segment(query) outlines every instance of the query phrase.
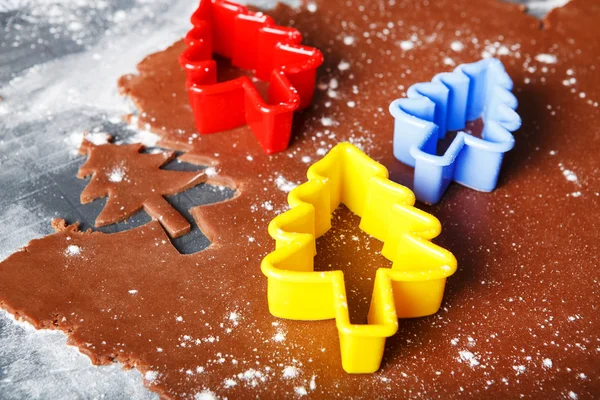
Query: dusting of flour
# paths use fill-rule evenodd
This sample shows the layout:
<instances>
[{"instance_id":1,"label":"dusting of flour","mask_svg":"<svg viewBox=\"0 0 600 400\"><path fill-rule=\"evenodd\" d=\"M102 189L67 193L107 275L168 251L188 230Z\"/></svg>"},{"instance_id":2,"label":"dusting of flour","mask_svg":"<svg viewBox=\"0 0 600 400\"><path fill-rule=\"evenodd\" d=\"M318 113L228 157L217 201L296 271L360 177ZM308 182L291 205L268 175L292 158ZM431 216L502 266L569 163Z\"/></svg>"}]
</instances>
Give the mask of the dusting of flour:
<instances>
[{"instance_id":1,"label":"dusting of flour","mask_svg":"<svg viewBox=\"0 0 600 400\"><path fill-rule=\"evenodd\" d=\"M59 331L37 330L28 323L15 321L11 315L4 311L0 311L0 331L2 335L0 350L0 359L3 363L0 367L0 391L2 399L8 400L40 398L45 399L53 399L82 398L82 392L86 394L86 398L111 399L126 397L133 400L145 400L158 399L158 396L144 389L141 383L141 374L135 369L125 371L117 364L100 367L93 366L88 358L82 354L74 347L66 345L66 335ZM86 388L83 392L79 388ZM31 371L36 371L33 376Z\"/></svg>"}]
</instances>

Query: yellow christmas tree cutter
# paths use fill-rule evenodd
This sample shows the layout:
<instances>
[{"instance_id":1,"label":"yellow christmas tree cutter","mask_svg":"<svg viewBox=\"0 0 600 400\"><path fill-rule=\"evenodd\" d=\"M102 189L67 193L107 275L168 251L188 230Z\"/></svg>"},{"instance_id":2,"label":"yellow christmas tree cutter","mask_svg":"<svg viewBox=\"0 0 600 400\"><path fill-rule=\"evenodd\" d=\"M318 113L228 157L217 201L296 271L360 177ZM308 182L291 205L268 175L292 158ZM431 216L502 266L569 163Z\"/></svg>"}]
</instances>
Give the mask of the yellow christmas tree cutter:
<instances>
[{"instance_id":1,"label":"yellow christmas tree cutter","mask_svg":"<svg viewBox=\"0 0 600 400\"><path fill-rule=\"evenodd\" d=\"M409 189L389 180L387 168L370 158L350 143L339 143L325 157L311 166L307 173L308 181L289 192L288 200L291 209L273 219L269 225L269 233L276 241L276 249L263 259L261 269L268 279L268 300L270 312L277 317L298 320L321 320L335 318L339 335L343 369L349 373L372 373L379 369L384 350L386 338L395 334L398 328L398 319L431 315L438 311L443 297L446 279L455 272L457 264L455 257L448 251L429 241L441 232L441 224L435 217L414 207L415 197ZM377 271L367 324L350 324L343 271L314 272L314 258L316 254L316 239L331 229L331 214L341 203L345 204L352 212L361 217L360 229L384 243L382 255L393 262L392 268L381 268Z\"/></svg>"}]
</instances>

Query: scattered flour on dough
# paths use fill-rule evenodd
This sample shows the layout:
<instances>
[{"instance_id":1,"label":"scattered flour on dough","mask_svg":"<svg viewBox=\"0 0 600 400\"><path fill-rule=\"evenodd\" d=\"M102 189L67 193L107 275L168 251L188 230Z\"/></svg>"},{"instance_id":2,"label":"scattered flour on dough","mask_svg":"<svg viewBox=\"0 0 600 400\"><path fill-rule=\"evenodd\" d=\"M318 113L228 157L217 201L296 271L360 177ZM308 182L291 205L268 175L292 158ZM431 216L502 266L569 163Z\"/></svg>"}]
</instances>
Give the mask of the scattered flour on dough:
<instances>
[{"instance_id":1,"label":"scattered flour on dough","mask_svg":"<svg viewBox=\"0 0 600 400\"><path fill-rule=\"evenodd\" d=\"M578 180L577 176L572 171L568 170L565 170L564 169L563 174L567 180L568 181L573 182L577 182Z\"/></svg>"},{"instance_id":2,"label":"scattered flour on dough","mask_svg":"<svg viewBox=\"0 0 600 400\"><path fill-rule=\"evenodd\" d=\"M245 385L250 387L254 387L258 386L258 384L262 382L266 382L268 376L265 374L269 372L270 367L266 367L264 373L258 370L251 368L243 372L237 374L238 380L242 381Z\"/></svg>"},{"instance_id":3,"label":"scattered flour on dough","mask_svg":"<svg viewBox=\"0 0 600 400\"><path fill-rule=\"evenodd\" d=\"M398 42L398 45L402 50L407 51L412 50L415 46L415 44L411 41L409 40L406 40Z\"/></svg>"},{"instance_id":4,"label":"scattered flour on dough","mask_svg":"<svg viewBox=\"0 0 600 400\"><path fill-rule=\"evenodd\" d=\"M566 168L565 167L563 163L559 163L558 165L563 175L567 181L575 183L575 184L580 185L580 184L579 180L577 176L573 171Z\"/></svg>"},{"instance_id":5,"label":"scattered flour on dough","mask_svg":"<svg viewBox=\"0 0 600 400\"><path fill-rule=\"evenodd\" d=\"M539 62L547 64L553 64L557 63L557 58L555 55L549 54L539 54L535 56L535 59Z\"/></svg>"},{"instance_id":6,"label":"scattered flour on dough","mask_svg":"<svg viewBox=\"0 0 600 400\"><path fill-rule=\"evenodd\" d=\"M338 69L341 71L345 71L349 69L350 69L350 63L346 61L341 61L338 65Z\"/></svg>"},{"instance_id":7,"label":"scattered flour on dough","mask_svg":"<svg viewBox=\"0 0 600 400\"><path fill-rule=\"evenodd\" d=\"M294 390L297 395L302 396L306 396L308 394L307 390L303 387L295 387L295 389Z\"/></svg>"},{"instance_id":8,"label":"scattered flour on dough","mask_svg":"<svg viewBox=\"0 0 600 400\"><path fill-rule=\"evenodd\" d=\"M286 193L287 193L294 189L294 188L298 185L286 179L281 175L278 175L275 179L274 181L278 189Z\"/></svg>"},{"instance_id":9,"label":"scattered flour on dough","mask_svg":"<svg viewBox=\"0 0 600 400\"><path fill-rule=\"evenodd\" d=\"M240 318L240 315L236 312L234 311L229 314L228 319L234 323L234 325L237 325Z\"/></svg>"},{"instance_id":10,"label":"scattered flour on dough","mask_svg":"<svg viewBox=\"0 0 600 400\"><path fill-rule=\"evenodd\" d=\"M453 41L450 46L451 49L456 52L459 52L463 50L465 46L464 45L462 42L457 40L458 41Z\"/></svg>"},{"instance_id":11,"label":"scattered flour on dough","mask_svg":"<svg viewBox=\"0 0 600 400\"><path fill-rule=\"evenodd\" d=\"M284 379L285 378L288 379L292 379L298 377L299 373L300 372L298 368L293 366L286 366L283 370L282 374Z\"/></svg>"},{"instance_id":12,"label":"scattered flour on dough","mask_svg":"<svg viewBox=\"0 0 600 400\"><path fill-rule=\"evenodd\" d=\"M463 361L467 361L471 367L474 367L480 365L480 363L476 356L472 352L465 350L464 351L460 351L459 354L461 362Z\"/></svg>"},{"instance_id":13,"label":"scattered flour on dough","mask_svg":"<svg viewBox=\"0 0 600 400\"><path fill-rule=\"evenodd\" d=\"M81 247L80 247L76 245L69 245L66 250L65 253L69 256L76 256L80 254L82 250Z\"/></svg>"},{"instance_id":14,"label":"scattered flour on dough","mask_svg":"<svg viewBox=\"0 0 600 400\"><path fill-rule=\"evenodd\" d=\"M286 333L281 330L280 330L273 336L272 340L276 342L281 342L285 341L286 335L284 334Z\"/></svg>"},{"instance_id":15,"label":"scattered flour on dough","mask_svg":"<svg viewBox=\"0 0 600 400\"><path fill-rule=\"evenodd\" d=\"M512 367L515 370L517 375L523 374L526 370L526 366L524 365L516 365Z\"/></svg>"},{"instance_id":16,"label":"scattered flour on dough","mask_svg":"<svg viewBox=\"0 0 600 400\"><path fill-rule=\"evenodd\" d=\"M328 127L333 125L334 123L333 119L328 117L324 117L322 118L321 119L321 124L324 126Z\"/></svg>"},{"instance_id":17,"label":"scattered flour on dough","mask_svg":"<svg viewBox=\"0 0 600 400\"><path fill-rule=\"evenodd\" d=\"M443 61L444 65L452 66L456 65L455 61L451 58L449 57L445 57Z\"/></svg>"},{"instance_id":18,"label":"scattered flour on dough","mask_svg":"<svg viewBox=\"0 0 600 400\"><path fill-rule=\"evenodd\" d=\"M108 179L109 181L114 183L118 183L123 181L125 177L125 170L121 167L114 167L108 174Z\"/></svg>"},{"instance_id":19,"label":"scattered flour on dough","mask_svg":"<svg viewBox=\"0 0 600 400\"><path fill-rule=\"evenodd\" d=\"M237 385L237 383L234 379L228 378L226 379L225 379L223 384L225 388L230 388Z\"/></svg>"}]
</instances>

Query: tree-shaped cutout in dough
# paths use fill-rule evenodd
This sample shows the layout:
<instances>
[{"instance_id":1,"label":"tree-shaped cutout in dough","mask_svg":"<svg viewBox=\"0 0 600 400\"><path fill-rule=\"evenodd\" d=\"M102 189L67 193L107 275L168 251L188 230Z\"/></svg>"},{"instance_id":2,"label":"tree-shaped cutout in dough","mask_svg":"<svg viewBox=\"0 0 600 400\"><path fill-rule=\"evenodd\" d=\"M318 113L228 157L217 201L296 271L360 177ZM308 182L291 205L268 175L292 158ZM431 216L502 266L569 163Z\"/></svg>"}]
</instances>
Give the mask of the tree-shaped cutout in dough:
<instances>
[{"instance_id":1,"label":"tree-shaped cutout in dough","mask_svg":"<svg viewBox=\"0 0 600 400\"><path fill-rule=\"evenodd\" d=\"M144 147L140 144L117 145L113 144L95 145L85 139L79 151L83 154L87 154L88 158L77 174L77 178L93 177L81 194L80 200L83 205L96 199L108 196L107 203L94 223L97 228L124 220L143 208L151 217L160 221L171 237L179 237L189 232L191 228L190 223L162 197L182 192L207 180L203 172L172 171L159 168L177 157L174 152L164 152L153 154L139 153Z\"/></svg>"}]
</instances>

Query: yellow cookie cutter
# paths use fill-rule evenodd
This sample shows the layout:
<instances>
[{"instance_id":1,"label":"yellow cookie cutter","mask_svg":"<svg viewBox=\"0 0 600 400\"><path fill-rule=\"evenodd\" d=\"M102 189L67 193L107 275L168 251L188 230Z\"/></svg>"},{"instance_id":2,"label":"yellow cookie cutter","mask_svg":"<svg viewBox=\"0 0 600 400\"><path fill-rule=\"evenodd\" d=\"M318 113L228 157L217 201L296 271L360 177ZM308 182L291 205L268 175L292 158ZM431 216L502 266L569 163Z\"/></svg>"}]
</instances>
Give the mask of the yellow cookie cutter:
<instances>
[{"instance_id":1,"label":"yellow cookie cutter","mask_svg":"<svg viewBox=\"0 0 600 400\"><path fill-rule=\"evenodd\" d=\"M370 158L350 143L339 143L325 157L311 166L307 173L308 181L289 192L288 200L291 209L273 219L268 228L270 236L276 240L276 249L263 259L261 269L268 279L268 301L270 313L277 317L298 320L321 320L335 318L340 340L342 366L347 373L373 373L379 369L384 350L386 338L395 334L398 328L398 319L430 315L438 311L443 297L446 279L455 272L457 264L455 257L448 251L429 241L441 232L441 223L431 215L413 207L416 198L410 190L389 180L387 168ZM377 270L367 324L350 324L343 271L315 272L316 239L331 229L331 215L341 202L361 218L360 229L385 243L381 254L394 263L391 268L381 268Z\"/></svg>"}]
</instances>

